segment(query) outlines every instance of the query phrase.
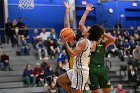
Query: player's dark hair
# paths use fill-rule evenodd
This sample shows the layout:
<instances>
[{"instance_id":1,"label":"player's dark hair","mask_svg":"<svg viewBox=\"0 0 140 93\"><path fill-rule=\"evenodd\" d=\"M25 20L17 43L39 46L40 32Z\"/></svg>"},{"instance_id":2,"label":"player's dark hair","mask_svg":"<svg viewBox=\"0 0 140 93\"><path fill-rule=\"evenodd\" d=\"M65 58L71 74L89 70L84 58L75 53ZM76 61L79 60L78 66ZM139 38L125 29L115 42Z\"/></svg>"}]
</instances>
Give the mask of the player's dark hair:
<instances>
[{"instance_id":1,"label":"player's dark hair","mask_svg":"<svg viewBox=\"0 0 140 93\"><path fill-rule=\"evenodd\" d=\"M105 31L105 29L101 26L97 24L92 26L91 27L88 32L90 33L89 38L89 40L96 41L98 41Z\"/></svg>"}]
</instances>

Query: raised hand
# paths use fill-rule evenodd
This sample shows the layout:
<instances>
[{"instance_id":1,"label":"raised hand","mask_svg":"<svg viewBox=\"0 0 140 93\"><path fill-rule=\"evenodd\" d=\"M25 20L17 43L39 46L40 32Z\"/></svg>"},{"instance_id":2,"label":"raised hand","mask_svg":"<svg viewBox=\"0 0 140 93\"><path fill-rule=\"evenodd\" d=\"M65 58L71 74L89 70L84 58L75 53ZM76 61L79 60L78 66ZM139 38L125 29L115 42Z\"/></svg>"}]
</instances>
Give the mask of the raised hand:
<instances>
[{"instance_id":1,"label":"raised hand","mask_svg":"<svg viewBox=\"0 0 140 93\"><path fill-rule=\"evenodd\" d=\"M93 9L93 4L87 4L86 9L86 11L90 11L89 12L93 10L94 8Z\"/></svg>"},{"instance_id":2,"label":"raised hand","mask_svg":"<svg viewBox=\"0 0 140 93\"><path fill-rule=\"evenodd\" d=\"M65 5L66 9L70 9L72 7L67 3L69 2L64 2L64 7Z\"/></svg>"}]
</instances>

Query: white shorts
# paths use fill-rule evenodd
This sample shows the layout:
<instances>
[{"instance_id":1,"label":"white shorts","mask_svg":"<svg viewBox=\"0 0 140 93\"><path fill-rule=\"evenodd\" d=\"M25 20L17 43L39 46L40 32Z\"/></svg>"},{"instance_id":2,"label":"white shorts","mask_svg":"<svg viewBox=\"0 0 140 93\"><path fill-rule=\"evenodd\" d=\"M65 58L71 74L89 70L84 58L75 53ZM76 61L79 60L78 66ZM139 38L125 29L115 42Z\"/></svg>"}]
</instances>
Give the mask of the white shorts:
<instances>
[{"instance_id":1,"label":"white shorts","mask_svg":"<svg viewBox=\"0 0 140 93\"><path fill-rule=\"evenodd\" d=\"M66 72L68 73L66 73L68 77L71 82L71 87L76 90L81 89L79 90L84 90L85 85L87 82L89 78L89 70L78 71L73 69L70 70Z\"/></svg>"}]
</instances>

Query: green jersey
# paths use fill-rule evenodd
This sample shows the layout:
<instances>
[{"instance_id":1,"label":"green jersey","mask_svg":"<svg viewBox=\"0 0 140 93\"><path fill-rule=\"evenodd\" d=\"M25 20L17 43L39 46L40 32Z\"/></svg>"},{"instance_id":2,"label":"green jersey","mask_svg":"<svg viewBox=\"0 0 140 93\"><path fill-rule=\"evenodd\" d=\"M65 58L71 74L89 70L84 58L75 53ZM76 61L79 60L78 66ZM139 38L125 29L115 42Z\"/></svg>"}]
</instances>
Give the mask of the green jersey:
<instances>
[{"instance_id":1,"label":"green jersey","mask_svg":"<svg viewBox=\"0 0 140 93\"><path fill-rule=\"evenodd\" d=\"M105 60L104 59L106 54L105 47L103 44L98 44L97 46L96 44L96 49L94 53L91 53L90 60L89 68L90 66L92 68L93 65L97 65L104 66Z\"/></svg>"}]
</instances>

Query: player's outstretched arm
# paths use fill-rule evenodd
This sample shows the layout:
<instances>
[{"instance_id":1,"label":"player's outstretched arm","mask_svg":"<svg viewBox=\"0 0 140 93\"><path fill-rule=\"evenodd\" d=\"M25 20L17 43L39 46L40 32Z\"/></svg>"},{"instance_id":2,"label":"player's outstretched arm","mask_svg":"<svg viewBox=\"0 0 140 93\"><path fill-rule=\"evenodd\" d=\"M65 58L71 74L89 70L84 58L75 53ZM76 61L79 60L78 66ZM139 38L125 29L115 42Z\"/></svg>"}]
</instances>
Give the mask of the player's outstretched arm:
<instances>
[{"instance_id":1,"label":"player's outstretched arm","mask_svg":"<svg viewBox=\"0 0 140 93\"><path fill-rule=\"evenodd\" d=\"M71 6L67 3L69 2L64 2L64 5L66 9L65 13L64 22L64 28L70 28L70 26L69 15Z\"/></svg>"},{"instance_id":2,"label":"player's outstretched arm","mask_svg":"<svg viewBox=\"0 0 140 93\"><path fill-rule=\"evenodd\" d=\"M112 35L105 33L103 35L106 39L107 37L106 43L106 47L105 45L106 49L109 45L114 43L115 41L115 39Z\"/></svg>"},{"instance_id":3,"label":"player's outstretched arm","mask_svg":"<svg viewBox=\"0 0 140 93\"><path fill-rule=\"evenodd\" d=\"M87 31L87 29L85 25L85 22L87 17L89 13L89 12L93 10L93 5L91 4L87 4L86 9L79 23L79 30L80 28L81 32L83 32Z\"/></svg>"}]
</instances>

